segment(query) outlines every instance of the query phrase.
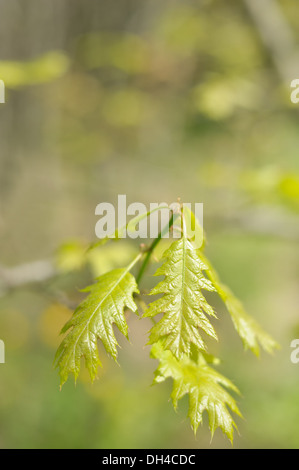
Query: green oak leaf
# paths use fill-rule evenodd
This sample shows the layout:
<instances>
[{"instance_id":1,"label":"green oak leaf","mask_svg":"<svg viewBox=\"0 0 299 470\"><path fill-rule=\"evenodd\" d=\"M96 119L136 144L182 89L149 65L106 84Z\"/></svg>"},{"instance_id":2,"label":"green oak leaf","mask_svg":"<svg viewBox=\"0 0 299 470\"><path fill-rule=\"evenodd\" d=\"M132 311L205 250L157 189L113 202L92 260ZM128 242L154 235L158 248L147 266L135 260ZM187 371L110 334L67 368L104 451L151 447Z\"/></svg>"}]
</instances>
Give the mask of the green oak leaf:
<instances>
[{"instance_id":1,"label":"green oak leaf","mask_svg":"<svg viewBox=\"0 0 299 470\"><path fill-rule=\"evenodd\" d=\"M135 279L128 271L128 269L116 269L105 274L98 278L96 283L84 289L85 292L90 292L87 297L77 308L72 317L64 326L61 333L69 332L60 345L56 353L55 360L55 364L59 369L61 380L61 386L65 383L70 373L73 374L76 380L80 371L81 357L84 356L86 366L89 371L92 382L96 378L97 369L101 364L98 353L97 342L98 338L101 340L108 354L112 356L115 361L117 358L117 348L118 344L113 331L113 324L115 324L123 335L128 339L128 326L124 314L124 308L127 307L136 313L137 307L133 299L133 293L139 293Z\"/></svg>"},{"instance_id":2,"label":"green oak leaf","mask_svg":"<svg viewBox=\"0 0 299 470\"><path fill-rule=\"evenodd\" d=\"M228 311L231 317L235 328L242 340L245 349L250 349L258 357L260 353L260 346L269 353L273 353L274 349L279 349L279 344L267 333L263 329L254 318L247 314L241 302L237 299L229 288L221 282L218 275L212 265L202 253L198 252L199 255L203 263L207 266L206 273L217 292L225 304Z\"/></svg>"},{"instance_id":3,"label":"green oak leaf","mask_svg":"<svg viewBox=\"0 0 299 470\"><path fill-rule=\"evenodd\" d=\"M185 395L189 395L189 407L188 416L190 419L191 425L195 434L203 419L203 412L206 410L208 414L210 431L213 438L215 430L219 427L224 432L232 443L234 430L237 427L231 415L229 410L242 417L235 400L226 389L229 389L239 394L238 390L232 382L207 365L203 357L198 363L185 356L178 360L175 357L169 350L165 350L161 342L159 342L153 345L150 356L161 361L155 373L154 383L159 383L169 378L173 378L173 389L171 395L173 405L176 411L178 405L178 401Z\"/></svg>"},{"instance_id":4,"label":"green oak leaf","mask_svg":"<svg viewBox=\"0 0 299 470\"><path fill-rule=\"evenodd\" d=\"M217 340L217 335L207 316L216 317L213 309L208 303L202 293L202 288L211 291L215 290L211 282L204 276L203 271L206 267L199 257L191 242L183 235L181 239L174 241L162 256L166 259L154 275L165 275L164 279L151 290L150 295L163 294L163 296L152 302L143 316L148 317L153 317L159 314L163 314L162 318L154 325L150 332L149 345L161 340L164 348L170 350L178 360L184 354L189 355L192 343L199 350L205 350L206 346L198 329Z\"/></svg>"}]
</instances>

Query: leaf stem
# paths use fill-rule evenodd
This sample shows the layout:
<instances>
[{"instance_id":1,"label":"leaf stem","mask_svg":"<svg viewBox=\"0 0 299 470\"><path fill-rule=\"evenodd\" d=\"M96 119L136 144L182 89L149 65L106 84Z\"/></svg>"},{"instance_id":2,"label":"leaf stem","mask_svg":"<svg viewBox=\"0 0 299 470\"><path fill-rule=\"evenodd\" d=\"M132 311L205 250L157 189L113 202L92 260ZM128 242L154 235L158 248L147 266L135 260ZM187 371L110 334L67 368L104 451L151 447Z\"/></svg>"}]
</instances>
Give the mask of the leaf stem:
<instances>
[{"instance_id":1,"label":"leaf stem","mask_svg":"<svg viewBox=\"0 0 299 470\"><path fill-rule=\"evenodd\" d=\"M126 269L126 273L130 271L141 258L142 258L143 254L144 253L140 252L127 267Z\"/></svg>"},{"instance_id":2,"label":"leaf stem","mask_svg":"<svg viewBox=\"0 0 299 470\"><path fill-rule=\"evenodd\" d=\"M138 273L136 277L136 281L138 285L139 284L149 262L152 254L154 250L164 235L169 231L175 220L180 214L172 212L172 214L167 225L161 230L157 237L153 241L146 253L146 255Z\"/></svg>"}]
</instances>

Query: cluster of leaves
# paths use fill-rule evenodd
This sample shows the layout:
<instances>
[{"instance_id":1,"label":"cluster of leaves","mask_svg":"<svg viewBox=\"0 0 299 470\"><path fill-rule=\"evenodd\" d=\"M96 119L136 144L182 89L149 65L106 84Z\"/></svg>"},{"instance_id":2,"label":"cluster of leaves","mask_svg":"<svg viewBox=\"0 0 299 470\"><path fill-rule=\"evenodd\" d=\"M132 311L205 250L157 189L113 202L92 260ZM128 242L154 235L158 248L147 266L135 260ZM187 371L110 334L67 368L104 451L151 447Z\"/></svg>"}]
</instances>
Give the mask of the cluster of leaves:
<instances>
[{"instance_id":1,"label":"cluster of leaves","mask_svg":"<svg viewBox=\"0 0 299 470\"><path fill-rule=\"evenodd\" d=\"M203 253L203 249L195 246L193 233L199 234L202 230L193 213L183 205L176 216L181 224L179 238L173 241L163 255L164 261L154 275L165 277L151 290L150 295L160 296L146 307L143 318L150 317L154 323L149 333L149 342L152 346L151 356L160 362L153 382L158 383L169 378L173 378L172 400L175 410L180 399L187 394L189 398L189 416L192 427L195 433L202 420L204 410L208 412L211 435L219 426L232 442L235 425L231 412L241 416L235 400L228 391L238 393L236 386L212 367L217 361L207 350L205 334L217 340L217 334L211 322L211 318L216 318L216 313L204 296L203 291L217 292L225 304L235 327L241 338L245 348L249 348L255 355L259 354L260 347L271 353L278 345L259 325L256 321L245 312L241 303L219 279L217 274ZM100 276L93 285L84 290L90 293L77 308L62 330L65 336L56 353L55 361L60 373L61 387L72 373L77 380L80 370L81 357L84 357L86 366L93 381L101 364L98 353L97 340L101 340L107 352L116 361L118 344L113 331L113 323L124 336L128 339L128 327L124 313L126 307L137 314L135 299L139 294L138 284L154 248L161 239L161 234L147 251L142 250L127 268L113 270ZM143 257L144 259L136 279L130 272ZM174 224L174 218L172 214L167 230ZM186 220L193 222L193 232ZM140 216L135 220L136 224L140 222ZM161 318L156 322L157 314Z\"/></svg>"}]
</instances>

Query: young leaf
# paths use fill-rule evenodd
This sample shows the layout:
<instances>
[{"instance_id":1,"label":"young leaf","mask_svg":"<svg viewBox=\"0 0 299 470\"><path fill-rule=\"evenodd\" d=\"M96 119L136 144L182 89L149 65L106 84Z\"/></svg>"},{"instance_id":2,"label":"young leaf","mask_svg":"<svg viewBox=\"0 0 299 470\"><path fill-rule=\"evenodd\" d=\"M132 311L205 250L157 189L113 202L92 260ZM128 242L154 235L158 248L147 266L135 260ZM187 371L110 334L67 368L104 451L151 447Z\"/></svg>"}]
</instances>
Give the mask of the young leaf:
<instances>
[{"instance_id":1,"label":"young leaf","mask_svg":"<svg viewBox=\"0 0 299 470\"><path fill-rule=\"evenodd\" d=\"M164 349L161 343L157 343L152 346L151 354L153 358L158 359L160 363L156 371L155 376L154 383L159 383L170 377L173 379L173 388L171 398L176 411L178 402L184 395L189 394L189 407L188 416L190 419L191 425L195 433L203 418L203 413L206 409L208 413L210 430L213 437L215 431L219 426L224 434L225 433L232 443L233 437L234 427L237 428L235 423L229 411L229 409L241 417L241 414L233 397L226 390L227 388L239 394L238 390L232 382L207 365L203 359L198 364L186 356L184 356L178 361L170 351Z\"/></svg>"},{"instance_id":2,"label":"young leaf","mask_svg":"<svg viewBox=\"0 0 299 470\"><path fill-rule=\"evenodd\" d=\"M162 266L156 271L155 275L165 275L164 280L151 290L150 295L163 294L163 296L151 303L143 317L153 317L163 312L163 316L150 332L149 345L161 340L164 349L169 349L178 360L183 354L190 355L191 343L199 350L205 350L206 346L199 332L199 328L212 337L217 339L216 332L205 314L216 317L212 307L208 304L201 291L203 289L211 291L215 290L211 282L205 278L203 271L206 267L199 258L191 242L183 235L181 239L174 242L166 251L163 256L166 260Z\"/></svg>"},{"instance_id":3,"label":"young leaf","mask_svg":"<svg viewBox=\"0 0 299 470\"><path fill-rule=\"evenodd\" d=\"M61 385L66 382L69 374L73 373L76 381L80 370L81 357L84 356L86 367L88 368L92 382L95 378L98 366L101 364L98 354L97 343L97 339L100 338L107 352L116 360L117 356L117 348L118 344L113 331L113 323L115 323L122 334L128 338L128 328L124 314L124 308L127 307L136 313L137 307L133 299L133 293L139 293L135 279L129 272L128 268L126 269L116 269L105 274L98 278L97 282L93 285L83 290L90 294L77 308L72 317L64 326L61 333L65 333L70 330L58 348L55 358L56 367L59 367L61 380Z\"/></svg>"},{"instance_id":4,"label":"young leaf","mask_svg":"<svg viewBox=\"0 0 299 470\"><path fill-rule=\"evenodd\" d=\"M218 294L224 302L231 317L235 328L242 340L245 349L249 349L257 356L259 356L260 350L259 344L267 353L272 353L274 349L278 349L279 347L278 343L267 333L263 330L256 320L246 313L242 304L234 295L228 287L221 282L215 270L203 254L198 252L199 255L202 261L207 267L206 273L212 283Z\"/></svg>"},{"instance_id":5,"label":"young leaf","mask_svg":"<svg viewBox=\"0 0 299 470\"><path fill-rule=\"evenodd\" d=\"M183 217L185 222L185 226L187 234L187 238L195 245L197 249L201 248L202 250L204 247L206 242L205 235L203 229L194 213L192 211L187 205L183 205L182 214L183 212Z\"/></svg>"}]
</instances>

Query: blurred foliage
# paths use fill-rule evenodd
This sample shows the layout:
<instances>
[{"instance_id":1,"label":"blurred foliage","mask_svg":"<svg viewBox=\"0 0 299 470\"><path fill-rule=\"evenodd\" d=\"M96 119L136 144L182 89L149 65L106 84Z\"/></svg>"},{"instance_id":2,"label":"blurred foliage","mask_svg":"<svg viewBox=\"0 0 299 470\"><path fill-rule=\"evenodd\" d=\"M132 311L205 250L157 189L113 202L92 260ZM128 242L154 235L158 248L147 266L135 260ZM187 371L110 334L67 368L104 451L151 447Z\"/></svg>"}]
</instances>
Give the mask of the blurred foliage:
<instances>
[{"instance_id":1,"label":"blurred foliage","mask_svg":"<svg viewBox=\"0 0 299 470\"><path fill-rule=\"evenodd\" d=\"M92 272L94 279L105 273L113 269L115 266L122 267L128 264L136 254L137 250L129 243L126 240L114 242L113 244L105 245L105 248L99 247L90 247L90 244L82 242L81 240L73 240L63 244L58 248L56 256L56 265L61 272L71 272L83 268L84 266L88 266Z\"/></svg>"},{"instance_id":2,"label":"blurred foliage","mask_svg":"<svg viewBox=\"0 0 299 470\"><path fill-rule=\"evenodd\" d=\"M30 86L54 80L64 75L68 69L69 64L69 60L66 55L59 51L56 52L52 51L34 60L28 61L0 61L1 78L4 82L6 87L11 88L24 87L22 86L30 85Z\"/></svg>"},{"instance_id":3,"label":"blurred foliage","mask_svg":"<svg viewBox=\"0 0 299 470\"><path fill-rule=\"evenodd\" d=\"M173 202L180 196L184 202L204 202L204 227L209 239L207 252L220 276L244 302L247 310L282 344L282 350L272 358L262 357L258 364L249 354L239 354L240 345L229 322L220 327L221 372L235 380L243 396L237 402L247 422L237 423L241 435L235 438L235 447L299 447L299 437L296 418L299 414L297 369L289 360L289 343L298 333L298 228L299 197L298 108L290 102L290 90L280 81L271 52L265 47L243 2L210 0L119 2L116 9L106 0L87 5L81 0L62 0L54 6L34 0L15 0L0 6L1 49L0 76L7 88L6 103L0 107L0 237L2 248L1 264L10 266L53 255L59 275L47 282L9 290L1 299L0 338L6 342L6 364L0 364L0 447L142 448L197 448L229 446L216 431L212 444L205 424L195 440L185 417L187 404L183 399L177 417L168 401L171 386L149 387L156 365L142 346L150 326L133 317L128 318L133 344L121 343L120 369L107 359L103 374L92 387L82 376L75 387L69 382L60 393L57 375L51 368L54 352L60 341L59 331L82 297L79 290L105 271L123 265L139 248L128 240L87 251L88 243L94 239L95 207L101 201L116 203L118 194L127 194L128 201ZM295 39L299 41L296 0L277 1ZM145 276L142 287L146 291L151 288L149 276ZM220 318L225 309L218 303L217 312ZM269 226L268 216L272 214L274 218Z\"/></svg>"}]
</instances>

